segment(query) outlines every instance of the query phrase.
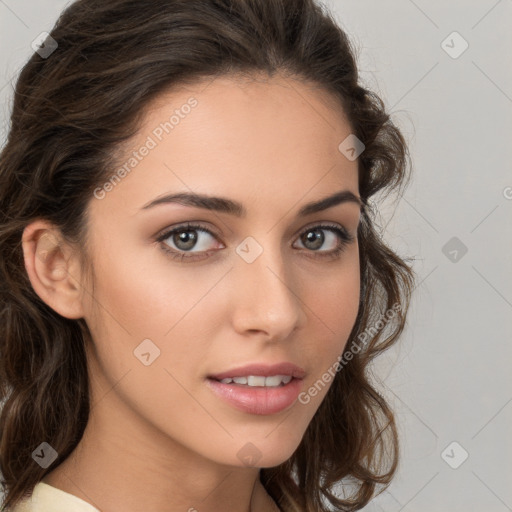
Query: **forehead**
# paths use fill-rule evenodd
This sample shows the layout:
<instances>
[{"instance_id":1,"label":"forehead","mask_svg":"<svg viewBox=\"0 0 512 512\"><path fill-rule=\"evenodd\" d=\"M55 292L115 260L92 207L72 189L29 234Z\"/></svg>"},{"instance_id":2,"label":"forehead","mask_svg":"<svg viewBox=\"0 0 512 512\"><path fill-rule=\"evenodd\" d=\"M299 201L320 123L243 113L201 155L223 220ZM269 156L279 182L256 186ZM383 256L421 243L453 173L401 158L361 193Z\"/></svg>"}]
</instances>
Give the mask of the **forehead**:
<instances>
[{"instance_id":1,"label":"forehead","mask_svg":"<svg viewBox=\"0 0 512 512\"><path fill-rule=\"evenodd\" d=\"M304 196L304 203L342 188L349 188L357 194L357 162L348 160L337 148L352 131L338 100L317 85L277 75L273 77L220 77L180 86L159 95L147 108L139 131L123 148L123 152L112 174L122 167L126 170L104 199L113 205L118 202L134 211L157 195L173 191L191 191L227 196L244 203L273 199L276 204L290 207Z\"/></svg>"},{"instance_id":2,"label":"forehead","mask_svg":"<svg viewBox=\"0 0 512 512\"><path fill-rule=\"evenodd\" d=\"M146 108L145 119L140 132L143 135L151 132L161 123L171 121L173 132L179 123L184 136L191 135L190 130L205 137L208 130L216 130L210 135L218 143L220 138L226 143L232 140L241 143L265 142L270 149L285 143L292 138L296 141L321 139L327 144L350 132L350 126L339 101L331 94L317 84L279 75L269 77L264 75L246 76L232 75L203 80L193 85L182 85L160 95ZM191 117L189 122L182 122Z\"/></svg>"}]
</instances>

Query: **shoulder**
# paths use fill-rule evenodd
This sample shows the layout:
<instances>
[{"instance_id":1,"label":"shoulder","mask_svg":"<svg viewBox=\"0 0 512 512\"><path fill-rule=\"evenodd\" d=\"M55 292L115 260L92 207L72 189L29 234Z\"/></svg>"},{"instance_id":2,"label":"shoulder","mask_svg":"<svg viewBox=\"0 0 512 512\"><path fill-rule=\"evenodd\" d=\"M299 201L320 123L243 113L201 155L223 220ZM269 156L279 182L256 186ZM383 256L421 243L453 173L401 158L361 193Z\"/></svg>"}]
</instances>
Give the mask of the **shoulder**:
<instances>
[{"instance_id":1,"label":"shoulder","mask_svg":"<svg viewBox=\"0 0 512 512\"><path fill-rule=\"evenodd\" d=\"M40 481L35 486L30 496L25 498L17 504L14 508L9 508L7 512L100 512L97 508L80 498L62 490Z\"/></svg>"}]
</instances>

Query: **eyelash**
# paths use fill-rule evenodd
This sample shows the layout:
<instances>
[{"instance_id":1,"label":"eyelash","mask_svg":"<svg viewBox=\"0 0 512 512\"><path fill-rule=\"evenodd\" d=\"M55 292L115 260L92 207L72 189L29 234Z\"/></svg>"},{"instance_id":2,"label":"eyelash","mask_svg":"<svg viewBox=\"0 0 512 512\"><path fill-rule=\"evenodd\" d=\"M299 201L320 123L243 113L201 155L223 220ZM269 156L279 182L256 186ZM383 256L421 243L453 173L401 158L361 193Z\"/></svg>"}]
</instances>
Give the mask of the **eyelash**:
<instances>
[{"instance_id":1,"label":"eyelash","mask_svg":"<svg viewBox=\"0 0 512 512\"><path fill-rule=\"evenodd\" d=\"M187 251L179 251L170 248L163 242L175 233L190 231L198 231L205 232L217 238L215 234L210 230L198 224L190 223L183 224L165 232L155 240L160 243L162 248L170 257L181 261L186 260L195 261L199 259L204 259L206 255L216 251L204 251L193 253L190 257ZM299 238L311 231L315 231L321 229L329 230L338 235L340 242L337 248L330 251L307 251L315 253L313 258L335 258L341 254L345 249L347 245L354 241L355 237L347 232L347 230L337 225L327 224L320 224L305 229L299 234Z\"/></svg>"}]
</instances>

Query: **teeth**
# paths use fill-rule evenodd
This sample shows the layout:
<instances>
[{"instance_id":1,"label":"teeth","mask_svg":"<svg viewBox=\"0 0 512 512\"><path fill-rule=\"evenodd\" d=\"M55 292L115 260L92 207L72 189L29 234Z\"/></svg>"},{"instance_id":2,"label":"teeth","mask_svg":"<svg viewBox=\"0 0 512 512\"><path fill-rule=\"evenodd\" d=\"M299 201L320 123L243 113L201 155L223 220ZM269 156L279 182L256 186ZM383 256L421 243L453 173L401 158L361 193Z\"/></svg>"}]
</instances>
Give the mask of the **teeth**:
<instances>
[{"instance_id":1,"label":"teeth","mask_svg":"<svg viewBox=\"0 0 512 512\"><path fill-rule=\"evenodd\" d=\"M278 387L282 384L280 383L287 384L292 380L292 377L288 375L277 375L273 376L266 377L262 376L249 376L229 378L222 379L220 382L227 384L234 383L243 385L247 385L253 387Z\"/></svg>"},{"instance_id":2,"label":"teeth","mask_svg":"<svg viewBox=\"0 0 512 512\"><path fill-rule=\"evenodd\" d=\"M249 385L256 386L266 386L273 387L280 386L281 382L281 376L277 375L278 376L260 377L249 377L248 381Z\"/></svg>"}]
</instances>

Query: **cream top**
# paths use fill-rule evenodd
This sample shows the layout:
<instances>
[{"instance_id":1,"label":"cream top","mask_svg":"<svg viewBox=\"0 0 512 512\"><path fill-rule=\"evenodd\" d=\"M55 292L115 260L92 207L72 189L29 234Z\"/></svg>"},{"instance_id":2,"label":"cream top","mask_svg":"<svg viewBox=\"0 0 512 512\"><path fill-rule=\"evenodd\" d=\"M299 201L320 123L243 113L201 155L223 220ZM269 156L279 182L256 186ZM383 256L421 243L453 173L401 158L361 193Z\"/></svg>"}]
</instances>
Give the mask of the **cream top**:
<instances>
[{"instance_id":1,"label":"cream top","mask_svg":"<svg viewBox=\"0 0 512 512\"><path fill-rule=\"evenodd\" d=\"M21 501L13 508L8 512L101 512L97 508L80 498L76 496L41 481L35 485L31 496L25 498Z\"/></svg>"}]
</instances>

